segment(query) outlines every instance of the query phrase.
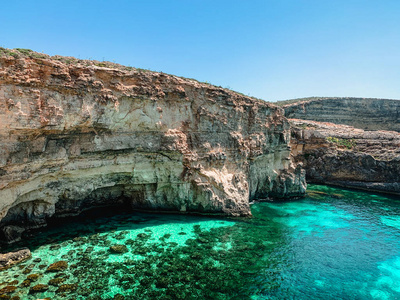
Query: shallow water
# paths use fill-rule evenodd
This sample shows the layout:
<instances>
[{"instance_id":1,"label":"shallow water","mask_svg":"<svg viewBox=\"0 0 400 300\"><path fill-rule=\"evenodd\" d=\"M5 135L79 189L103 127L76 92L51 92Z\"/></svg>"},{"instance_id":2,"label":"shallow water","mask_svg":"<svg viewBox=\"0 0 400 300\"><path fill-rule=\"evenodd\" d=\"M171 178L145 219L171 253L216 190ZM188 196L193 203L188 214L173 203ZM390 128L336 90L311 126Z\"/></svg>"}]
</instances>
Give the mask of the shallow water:
<instances>
[{"instance_id":1,"label":"shallow water","mask_svg":"<svg viewBox=\"0 0 400 300\"><path fill-rule=\"evenodd\" d=\"M271 202L257 203L252 206L253 219L230 219L189 216L135 213L114 215L110 210L110 216L92 213L62 226L55 226L24 244L32 250L32 258L13 268L0 272L0 295L5 292L5 288L13 285L17 287L9 296L18 296L22 299L35 299L49 297L53 299L124 299L183 299L400 299L400 200L378 195L323 186L309 185L307 198L289 202ZM66 261L69 267L58 272L46 271L49 265L58 261ZM47 291L34 293L32 288L39 284L49 285ZM120 247L121 253L113 253L109 248L116 245L126 245Z\"/></svg>"}]
</instances>

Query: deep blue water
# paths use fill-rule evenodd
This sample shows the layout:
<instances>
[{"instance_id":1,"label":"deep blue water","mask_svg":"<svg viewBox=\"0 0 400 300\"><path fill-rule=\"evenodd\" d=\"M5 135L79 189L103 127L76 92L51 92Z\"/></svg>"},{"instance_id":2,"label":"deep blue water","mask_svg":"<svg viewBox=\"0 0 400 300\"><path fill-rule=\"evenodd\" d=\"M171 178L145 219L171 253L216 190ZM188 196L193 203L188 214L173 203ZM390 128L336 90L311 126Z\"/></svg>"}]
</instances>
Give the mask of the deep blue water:
<instances>
[{"instance_id":1,"label":"deep blue water","mask_svg":"<svg viewBox=\"0 0 400 300\"><path fill-rule=\"evenodd\" d=\"M23 243L32 250L33 257L21 265L0 272L0 295L18 296L22 299L34 299L48 297L52 299L127 299L400 299L400 199L324 186L310 185L307 198L285 202L265 202L252 205L253 219L210 218L194 216L129 213L108 216L93 214L47 230ZM49 265L58 261L66 261L67 268L58 272L46 271ZM32 288L42 283L47 291L35 293ZM123 253L113 253L110 248L117 245ZM11 293L6 294L6 286Z\"/></svg>"}]
</instances>

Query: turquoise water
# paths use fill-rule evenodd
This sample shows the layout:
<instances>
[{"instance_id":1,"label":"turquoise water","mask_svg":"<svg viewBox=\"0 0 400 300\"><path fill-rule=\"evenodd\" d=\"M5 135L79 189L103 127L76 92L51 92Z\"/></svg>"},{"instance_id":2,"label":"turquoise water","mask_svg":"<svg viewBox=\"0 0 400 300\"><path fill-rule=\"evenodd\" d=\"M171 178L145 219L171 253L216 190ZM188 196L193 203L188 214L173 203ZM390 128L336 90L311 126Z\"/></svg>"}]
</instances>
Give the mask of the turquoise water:
<instances>
[{"instance_id":1,"label":"turquoise water","mask_svg":"<svg viewBox=\"0 0 400 300\"><path fill-rule=\"evenodd\" d=\"M310 185L307 198L288 202L265 202L252 205L253 218L243 219L212 218L193 216L148 214L142 213L107 213L92 212L61 226L56 225L19 246L28 246L32 252L32 258L21 264L0 272L0 298L33 299L49 297L53 299L394 299L400 299L400 200L374 194L346 190L324 186ZM50 265L63 260L59 271L47 271Z\"/></svg>"}]
</instances>

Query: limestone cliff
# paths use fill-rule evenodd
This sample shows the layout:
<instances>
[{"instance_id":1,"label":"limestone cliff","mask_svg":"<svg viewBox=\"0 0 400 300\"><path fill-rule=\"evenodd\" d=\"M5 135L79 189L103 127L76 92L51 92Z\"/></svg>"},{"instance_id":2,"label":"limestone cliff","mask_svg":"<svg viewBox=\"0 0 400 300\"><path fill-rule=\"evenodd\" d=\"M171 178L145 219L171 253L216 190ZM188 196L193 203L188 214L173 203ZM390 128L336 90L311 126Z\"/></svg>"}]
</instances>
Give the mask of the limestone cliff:
<instances>
[{"instance_id":1,"label":"limestone cliff","mask_svg":"<svg viewBox=\"0 0 400 300\"><path fill-rule=\"evenodd\" d=\"M4 234L11 239L23 227L43 226L47 218L56 215L78 214L83 208L114 203L127 203L135 208L195 212L208 212L232 215L250 215L249 200L260 198L301 196L305 193L304 171L293 164L290 157L290 126L281 108L219 87L162 73L150 72L108 63L49 56L32 52L0 49L0 166L0 219Z\"/></svg>"},{"instance_id":2,"label":"limestone cliff","mask_svg":"<svg viewBox=\"0 0 400 300\"><path fill-rule=\"evenodd\" d=\"M303 162L306 170L307 182L312 182L364 189L400 195L400 133L392 131L366 131L349 126L295 119L291 119L292 126L292 148L296 161Z\"/></svg>"},{"instance_id":3,"label":"limestone cliff","mask_svg":"<svg viewBox=\"0 0 400 300\"><path fill-rule=\"evenodd\" d=\"M309 100L296 102L283 105L286 117L306 120L310 120L322 122L329 122L337 124L343 124L366 130L384 130L400 132L400 100L377 99L355 98L317 98ZM282 104L286 103L283 100Z\"/></svg>"}]
</instances>

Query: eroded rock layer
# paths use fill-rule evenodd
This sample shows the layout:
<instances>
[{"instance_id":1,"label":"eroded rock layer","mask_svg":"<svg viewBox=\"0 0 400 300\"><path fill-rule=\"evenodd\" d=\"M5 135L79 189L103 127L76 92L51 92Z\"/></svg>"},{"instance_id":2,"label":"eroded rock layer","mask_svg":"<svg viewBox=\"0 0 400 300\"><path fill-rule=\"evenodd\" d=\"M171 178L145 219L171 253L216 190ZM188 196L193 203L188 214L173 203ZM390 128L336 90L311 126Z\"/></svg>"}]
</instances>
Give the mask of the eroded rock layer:
<instances>
[{"instance_id":1,"label":"eroded rock layer","mask_svg":"<svg viewBox=\"0 0 400 300\"><path fill-rule=\"evenodd\" d=\"M364 189L400 195L400 133L393 131L366 131L349 126L295 119L291 119L292 129L292 137L291 141L293 154L296 160L303 162L306 170L307 182L337 185L347 187Z\"/></svg>"},{"instance_id":2,"label":"eroded rock layer","mask_svg":"<svg viewBox=\"0 0 400 300\"><path fill-rule=\"evenodd\" d=\"M272 197L288 197L304 195L305 189L304 172L290 160L290 127L280 108L218 87L161 73L141 71L86 61L60 59L22 55L2 55L0 58L0 216L3 231L18 235L18 228L11 228L10 224L22 224L26 227L42 226L47 218L56 215L78 214L83 208L114 203L127 203L134 207L148 209L221 213L231 215L250 215L249 199Z\"/></svg>"},{"instance_id":3,"label":"eroded rock layer","mask_svg":"<svg viewBox=\"0 0 400 300\"><path fill-rule=\"evenodd\" d=\"M400 132L400 100L378 99L354 98L323 98L304 101L300 101L295 103L284 105L285 113L286 117L306 120L310 120L322 122L329 122L337 124L343 124L352 126L366 130L384 130Z\"/></svg>"}]
</instances>

